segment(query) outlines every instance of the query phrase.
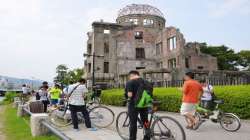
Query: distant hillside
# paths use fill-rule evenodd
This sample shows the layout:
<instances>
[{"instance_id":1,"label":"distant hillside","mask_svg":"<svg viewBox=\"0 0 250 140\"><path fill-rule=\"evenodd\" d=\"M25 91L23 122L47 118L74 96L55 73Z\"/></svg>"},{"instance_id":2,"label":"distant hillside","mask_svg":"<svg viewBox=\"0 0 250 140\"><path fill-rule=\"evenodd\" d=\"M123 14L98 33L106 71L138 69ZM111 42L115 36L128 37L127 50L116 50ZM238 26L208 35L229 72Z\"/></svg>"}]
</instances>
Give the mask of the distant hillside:
<instances>
[{"instance_id":1,"label":"distant hillside","mask_svg":"<svg viewBox=\"0 0 250 140\"><path fill-rule=\"evenodd\" d=\"M38 80L24 79L12 77L6 76L1 76L0 74L0 89L19 89L21 88L23 84L27 84L28 85L32 88L32 85L34 89L38 89L39 85L40 87L43 81L42 80Z\"/></svg>"}]
</instances>

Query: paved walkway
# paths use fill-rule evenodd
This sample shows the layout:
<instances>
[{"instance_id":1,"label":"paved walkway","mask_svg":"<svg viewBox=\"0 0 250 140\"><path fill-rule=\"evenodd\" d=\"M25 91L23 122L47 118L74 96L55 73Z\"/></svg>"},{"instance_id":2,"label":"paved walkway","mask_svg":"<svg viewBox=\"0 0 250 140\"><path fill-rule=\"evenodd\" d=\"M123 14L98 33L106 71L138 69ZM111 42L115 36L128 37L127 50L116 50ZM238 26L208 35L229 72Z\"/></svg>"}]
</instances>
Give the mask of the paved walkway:
<instances>
[{"instance_id":1,"label":"paved walkway","mask_svg":"<svg viewBox=\"0 0 250 140\"><path fill-rule=\"evenodd\" d=\"M189 130L185 129L186 134L187 136L187 140L250 140L250 122L248 121L242 121L242 126L240 130L236 132L231 133L226 131L221 128L219 124L215 124L209 121L207 121L196 131ZM109 128L105 129L100 129L97 131L90 131L86 129L82 124L79 132L74 132L71 127L71 126L67 128L63 128L62 130L66 135L70 137L74 140L118 140L122 139L120 138L115 130L115 121ZM173 117L179 121L183 126L184 127L185 126L185 122L183 117L178 114L172 113L160 112L159 115L167 115ZM126 110L126 108L122 107L117 107L109 106L114 112L116 115L120 112Z\"/></svg>"}]
</instances>

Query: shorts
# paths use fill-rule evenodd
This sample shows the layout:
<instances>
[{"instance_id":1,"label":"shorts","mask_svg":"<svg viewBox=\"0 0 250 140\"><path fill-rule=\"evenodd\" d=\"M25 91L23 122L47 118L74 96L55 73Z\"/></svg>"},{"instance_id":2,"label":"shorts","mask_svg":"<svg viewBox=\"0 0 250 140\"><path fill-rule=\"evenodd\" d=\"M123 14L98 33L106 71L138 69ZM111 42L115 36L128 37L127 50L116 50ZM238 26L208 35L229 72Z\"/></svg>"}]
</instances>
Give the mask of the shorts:
<instances>
[{"instance_id":1,"label":"shorts","mask_svg":"<svg viewBox=\"0 0 250 140\"><path fill-rule=\"evenodd\" d=\"M58 99L51 99L51 104L54 105L58 104Z\"/></svg>"},{"instance_id":2,"label":"shorts","mask_svg":"<svg viewBox=\"0 0 250 140\"><path fill-rule=\"evenodd\" d=\"M192 103L182 103L180 111L181 115L186 115L188 113L194 115L196 111L196 104Z\"/></svg>"}]
</instances>

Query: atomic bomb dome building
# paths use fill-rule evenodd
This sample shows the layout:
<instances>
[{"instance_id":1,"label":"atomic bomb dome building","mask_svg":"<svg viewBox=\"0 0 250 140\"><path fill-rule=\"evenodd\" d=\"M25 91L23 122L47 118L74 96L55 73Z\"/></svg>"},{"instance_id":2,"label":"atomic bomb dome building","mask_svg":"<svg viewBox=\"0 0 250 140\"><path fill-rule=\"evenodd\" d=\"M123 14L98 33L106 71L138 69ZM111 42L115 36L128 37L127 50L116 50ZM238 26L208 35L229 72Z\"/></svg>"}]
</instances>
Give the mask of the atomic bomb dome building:
<instances>
[{"instance_id":1,"label":"atomic bomb dome building","mask_svg":"<svg viewBox=\"0 0 250 140\"><path fill-rule=\"evenodd\" d=\"M139 70L144 77L152 81L167 80L182 80L184 73L187 69L191 69L197 72L197 73L206 71L207 76L211 72L217 69L217 59L209 55L200 52L200 47L198 43L186 43L183 35L178 28L170 25L166 25L166 19L161 11L153 6L141 4L131 4L119 10L115 23L100 21L92 23L92 31L87 33L88 37L87 46L87 54L93 55L94 54L103 57L94 57L94 68L93 65L93 57L89 56L85 61L86 78L91 82L93 72L95 72L95 83L113 85L124 84L127 80L127 75L130 70Z\"/></svg>"}]
</instances>

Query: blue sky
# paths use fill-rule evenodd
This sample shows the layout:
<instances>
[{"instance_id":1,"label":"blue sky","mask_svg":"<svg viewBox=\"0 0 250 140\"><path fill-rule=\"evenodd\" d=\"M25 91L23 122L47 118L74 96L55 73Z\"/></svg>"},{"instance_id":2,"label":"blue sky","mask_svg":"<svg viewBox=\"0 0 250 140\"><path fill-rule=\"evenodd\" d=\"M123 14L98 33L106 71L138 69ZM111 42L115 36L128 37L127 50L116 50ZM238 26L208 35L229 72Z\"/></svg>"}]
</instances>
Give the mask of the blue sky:
<instances>
[{"instance_id":1,"label":"blue sky","mask_svg":"<svg viewBox=\"0 0 250 140\"><path fill-rule=\"evenodd\" d=\"M232 48L237 51L244 49L250 49L250 0L90 0L0 0L0 48L1 52L0 57L0 75L5 75L23 78L29 78L33 77L51 81L55 75L55 67L59 64L65 64L72 68L83 66L83 59L82 55L85 50L87 37L86 33L91 30L91 22L102 19L105 21L114 22L117 16L118 10L127 5L132 3L141 4L150 4L160 9L164 14L167 22L166 26L174 26L179 28L184 35L187 41L195 41L206 42L212 45L219 45L224 44Z\"/></svg>"}]
</instances>

